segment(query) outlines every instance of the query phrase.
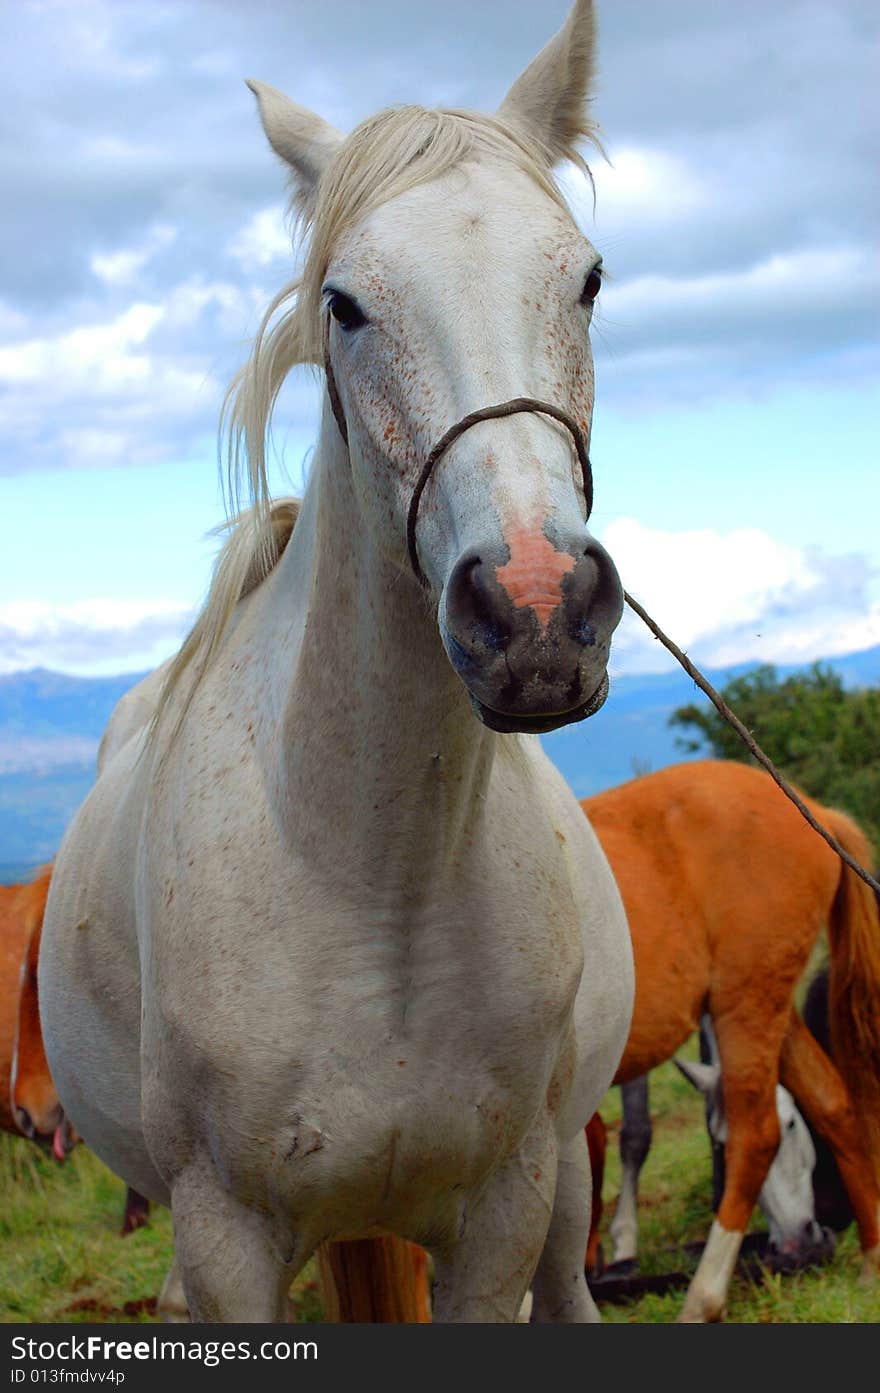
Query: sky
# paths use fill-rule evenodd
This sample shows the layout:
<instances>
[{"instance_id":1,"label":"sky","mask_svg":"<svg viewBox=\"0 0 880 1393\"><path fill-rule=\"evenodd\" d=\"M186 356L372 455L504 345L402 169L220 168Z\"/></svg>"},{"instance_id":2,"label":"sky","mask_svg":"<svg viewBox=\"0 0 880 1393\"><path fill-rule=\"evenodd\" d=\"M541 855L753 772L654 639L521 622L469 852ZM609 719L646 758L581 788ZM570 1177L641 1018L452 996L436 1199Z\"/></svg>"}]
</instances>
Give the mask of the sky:
<instances>
[{"instance_id":1,"label":"sky","mask_svg":"<svg viewBox=\"0 0 880 1393\"><path fill-rule=\"evenodd\" d=\"M94 675L147 669L174 651L205 594L222 511L215 432L222 397L270 298L292 273L283 168L265 143L245 77L267 80L345 131L380 106L407 101L495 110L510 84L566 17L566 0L369 0L149 0L16 0L1 11L7 94L0 117L0 479L0 673L38 666ZM608 276L593 323L597 386L592 447L596 500L591 527L610 549L626 585L697 663L804 662L880 643L880 490L877 441L880 364L880 187L876 178L880 8L874 0L603 0L599 5L599 76L593 107L608 159L588 151L597 200L571 170L561 173L579 223L603 255ZM316 432L321 386L304 370L285 386L275 418L274 488L300 491ZM660 671L672 661L631 617L615 641L611 672Z\"/></svg>"}]
</instances>

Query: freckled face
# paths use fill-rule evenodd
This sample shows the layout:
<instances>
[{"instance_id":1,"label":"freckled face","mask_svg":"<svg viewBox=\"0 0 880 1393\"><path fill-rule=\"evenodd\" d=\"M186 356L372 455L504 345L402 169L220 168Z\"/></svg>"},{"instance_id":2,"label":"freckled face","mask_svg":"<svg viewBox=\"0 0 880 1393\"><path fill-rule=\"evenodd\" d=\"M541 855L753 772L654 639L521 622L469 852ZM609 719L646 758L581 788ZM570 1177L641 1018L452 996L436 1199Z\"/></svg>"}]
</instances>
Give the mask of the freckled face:
<instances>
[{"instance_id":1,"label":"freckled face","mask_svg":"<svg viewBox=\"0 0 880 1393\"><path fill-rule=\"evenodd\" d=\"M561 407L573 416L588 442L593 404L593 367L588 335L599 257L568 216L524 174L468 166L387 204L342 239L325 277L331 309L343 311L342 323L331 319L331 356L349 430L355 481L365 519L383 549L408 571L405 518L422 463L448 428L472 410L528 395ZM438 601L441 630L451 660L480 706L491 710L496 700L530 709L584 704L604 673L608 637L618 618L612 593L594 622L580 612L588 589L611 565L585 529L581 472L568 430L544 415L525 414L479 423L458 439L436 465L420 502L416 538L420 564ZM524 649L523 666L535 668L532 640L542 645L541 678L529 695L507 672L505 695L496 690L503 674L486 654L506 653L513 641ZM561 692L551 673L572 632L586 659L567 651ZM487 629L483 601L491 610Z\"/></svg>"}]
</instances>

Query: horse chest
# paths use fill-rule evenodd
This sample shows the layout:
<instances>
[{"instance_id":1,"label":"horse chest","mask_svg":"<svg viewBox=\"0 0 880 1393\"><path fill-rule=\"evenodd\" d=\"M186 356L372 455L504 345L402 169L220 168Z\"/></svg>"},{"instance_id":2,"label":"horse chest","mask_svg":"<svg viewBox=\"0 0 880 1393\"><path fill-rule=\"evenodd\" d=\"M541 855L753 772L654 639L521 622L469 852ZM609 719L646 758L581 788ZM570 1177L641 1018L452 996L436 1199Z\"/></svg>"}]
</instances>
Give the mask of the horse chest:
<instances>
[{"instance_id":1,"label":"horse chest","mask_svg":"<svg viewBox=\"0 0 880 1393\"><path fill-rule=\"evenodd\" d=\"M352 1195L352 1213L381 1214L421 1192L450 1193L461 1183L474 1184L504 1154L515 1148L550 1091L567 1044L571 1009L580 974L579 926L573 912L541 909L528 897L495 896L480 919L463 912L460 896L440 901L411 920L379 902L306 913L319 899L303 891L285 916L263 905L259 954L246 935L225 936L219 920L202 918L189 965L179 951L195 913L176 898L166 910L162 934L178 944L174 973L154 977L145 994L164 1062L195 1102L189 1118L196 1140L223 1135L224 1169L247 1185L260 1172L267 1187L296 1206L303 1195ZM168 1059L169 1039L176 1041L174 1059Z\"/></svg>"}]
</instances>

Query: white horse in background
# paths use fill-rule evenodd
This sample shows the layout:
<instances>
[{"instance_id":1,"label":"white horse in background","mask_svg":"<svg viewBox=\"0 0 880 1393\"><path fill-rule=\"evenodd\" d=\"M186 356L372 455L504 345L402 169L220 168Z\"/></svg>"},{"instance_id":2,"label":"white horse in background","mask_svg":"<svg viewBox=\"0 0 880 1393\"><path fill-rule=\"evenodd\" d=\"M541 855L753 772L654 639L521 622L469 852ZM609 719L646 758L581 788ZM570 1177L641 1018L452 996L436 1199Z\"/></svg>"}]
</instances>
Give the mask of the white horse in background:
<instances>
[{"instance_id":1,"label":"white horse in background","mask_svg":"<svg viewBox=\"0 0 880 1393\"><path fill-rule=\"evenodd\" d=\"M831 1257L835 1247L834 1234L816 1221L813 1187L813 1177L817 1156L810 1131L789 1090L777 1082L775 1096L780 1138L777 1150L759 1193L758 1204L768 1225L768 1263L773 1270L793 1270ZM712 1149L713 1167L713 1210L717 1211L723 1194L725 1157L728 1129L724 1105L722 1062L711 1018L705 1013L700 1022L701 1051L708 1053L708 1062L674 1058L674 1062L684 1077L704 1096L707 1129ZM634 1203L638 1177L636 1172L635 1185L629 1187Z\"/></svg>"},{"instance_id":2,"label":"white horse in background","mask_svg":"<svg viewBox=\"0 0 880 1393\"><path fill-rule=\"evenodd\" d=\"M601 277L598 254L578 230L551 176L584 134L593 49L592 7L579 0L561 31L521 76L494 117L409 107L380 113L345 137L271 88L253 83L268 141L289 166L311 236L302 280L276 297L233 398L233 455L246 454L257 506L231 534L202 617L164 680L155 721L114 748L59 850L45 922L39 981L48 1059L66 1110L90 1146L133 1187L172 1208L176 1251L188 1306L197 1321L276 1321L292 1278L321 1242L393 1233L424 1245L435 1260L434 1319L512 1322L532 1281L535 1319L596 1320L582 1270L591 1199L583 1128L611 1081L628 1034L633 994L631 945L621 901L603 853L577 802L531 735L592 713L604 700L610 636L621 615L622 591L611 560L585 529L591 490L585 452L594 398L588 324ZM276 546L262 463L268 413L290 367L327 358L328 392L308 489L287 547ZM536 400L471 423L470 413L526 395Z\"/></svg>"}]
</instances>

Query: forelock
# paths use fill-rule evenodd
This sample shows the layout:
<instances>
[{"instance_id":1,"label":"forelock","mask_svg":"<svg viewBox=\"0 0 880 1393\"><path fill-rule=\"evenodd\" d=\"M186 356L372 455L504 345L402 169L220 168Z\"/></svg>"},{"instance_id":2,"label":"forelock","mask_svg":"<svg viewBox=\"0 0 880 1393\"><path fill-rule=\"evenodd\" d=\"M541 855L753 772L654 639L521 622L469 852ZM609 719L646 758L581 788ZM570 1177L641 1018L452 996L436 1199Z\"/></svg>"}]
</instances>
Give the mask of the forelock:
<instances>
[{"instance_id":1,"label":"forelock","mask_svg":"<svg viewBox=\"0 0 880 1393\"><path fill-rule=\"evenodd\" d=\"M387 108L364 121L343 141L319 183L315 199L306 203L294 194L292 205L303 239L308 239L308 251L297 295L296 314L299 320L299 340L304 360L321 362L323 350L320 295L327 266L342 235L378 208L417 187L441 178L448 170L471 161L503 163L521 170L555 203L568 212L568 205L552 175L550 155L541 145L498 117L457 109L432 110L419 106Z\"/></svg>"}]
</instances>

